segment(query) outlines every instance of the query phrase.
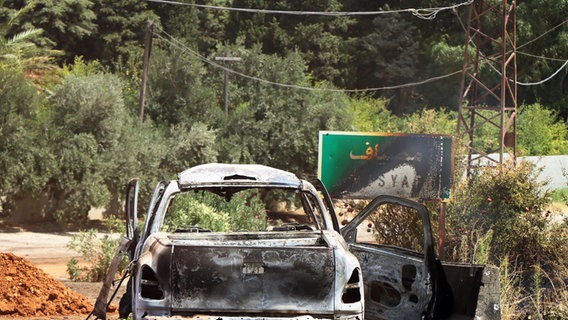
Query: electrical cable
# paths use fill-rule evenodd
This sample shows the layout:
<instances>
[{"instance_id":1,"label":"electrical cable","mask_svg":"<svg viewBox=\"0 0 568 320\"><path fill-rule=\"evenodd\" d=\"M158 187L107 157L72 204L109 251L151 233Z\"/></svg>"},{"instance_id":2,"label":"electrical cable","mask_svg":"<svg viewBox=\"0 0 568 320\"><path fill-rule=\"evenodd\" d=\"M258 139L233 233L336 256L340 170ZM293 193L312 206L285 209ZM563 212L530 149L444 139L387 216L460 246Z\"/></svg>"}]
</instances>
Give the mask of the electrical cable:
<instances>
[{"instance_id":1,"label":"electrical cable","mask_svg":"<svg viewBox=\"0 0 568 320\"><path fill-rule=\"evenodd\" d=\"M532 57L537 58L555 61L562 61L565 63L551 75L545 79L541 80L537 82L527 83L516 81L517 85L526 86L533 86L542 84L550 80L559 73L562 69L568 65L568 60L564 59L552 58L543 56L539 56L523 52L516 51L520 54ZM533 42L534 42L563 25L568 23L568 20L565 20L553 27L547 30L538 36L517 47L517 49L521 48L528 45ZM465 33L467 29L458 14L454 11ZM498 70L489 62L489 67L493 70L500 75L503 74ZM492 61L488 57L484 56L480 50L476 50L488 61ZM473 47L477 47L476 46L470 38L470 42ZM509 79L510 82L515 82L513 79ZM507 54L509 54L513 51L508 51Z\"/></svg>"},{"instance_id":2,"label":"electrical cable","mask_svg":"<svg viewBox=\"0 0 568 320\"><path fill-rule=\"evenodd\" d=\"M201 60L201 61L214 67L238 76L251 80L271 85L287 88L303 90L309 91L328 92L353 93L357 93L390 90L418 86L453 76L462 72L462 70L457 71L447 74L426 79L421 81L391 86L359 89L342 89L322 88L318 88L282 83L272 81L242 73L217 63L205 57L186 46L163 30L158 29L159 33L154 33L157 37L163 40L181 50L187 52ZM160 33L164 34L171 39L164 38Z\"/></svg>"},{"instance_id":3,"label":"electrical cable","mask_svg":"<svg viewBox=\"0 0 568 320\"><path fill-rule=\"evenodd\" d=\"M566 67L567 64L568 66L568 60L566 60L563 65L547 78L537 82L530 83L516 82L518 85L527 86L533 86L542 84L550 80ZM514 80L510 79L511 82L514 82L512 81Z\"/></svg>"},{"instance_id":4,"label":"electrical cable","mask_svg":"<svg viewBox=\"0 0 568 320\"><path fill-rule=\"evenodd\" d=\"M566 67L568 64L568 60L561 60L559 61L564 61L563 65L559 68L552 74L548 77L544 79L537 82L534 82L528 83L516 81L517 86L518 85L525 86L533 86L542 84L550 80ZM493 64L489 63L489 67L495 72L501 76L502 74ZM510 82L515 83L514 79L509 79Z\"/></svg>"},{"instance_id":5,"label":"electrical cable","mask_svg":"<svg viewBox=\"0 0 568 320\"><path fill-rule=\"evenodd\" d=\"M543 56L536 55L520 51L517 51L517 54L523 55L539 59L553 61L558 61L563 62L567 59L554 58Z\"/></svg>"},{"instance_id":6,"label":"electrical cable","mask_svg":"<svg viewBox=\"0 0 568 320\"><path fill-rule=\"evenodd\" d=\"M149 2L164 4L187 6L200 8L222 10L243 12L252 13L277 14L298 15L307 15L330 16L352 16L375 15L399 13L410 13L421 19L430 20L434 20L439 12L449 10L454 10L462 6L470 5L475 0L470 0L450 6L443 7L421 8L411 8L395 10L368 11L350 12L344 12L302 11L276 10L263 9L243 8L228 7L198 4L167 0L145 0Z\"/></svg>"},{"instance_id":7,"label":"electrical cable","mask_svg":"<svg viewBox=\"0 0 568 320\"><path fill-rule=\"evenodd\" d=\"M563 21L557 25L546 31L540 35L525 43L519 46L517 46L517 49L519 49L531 43L536 41L544 36L549 33L553 31L563 25L567 23L568 23L568 20L565 20Z\"/></svg>"}]
</instances>

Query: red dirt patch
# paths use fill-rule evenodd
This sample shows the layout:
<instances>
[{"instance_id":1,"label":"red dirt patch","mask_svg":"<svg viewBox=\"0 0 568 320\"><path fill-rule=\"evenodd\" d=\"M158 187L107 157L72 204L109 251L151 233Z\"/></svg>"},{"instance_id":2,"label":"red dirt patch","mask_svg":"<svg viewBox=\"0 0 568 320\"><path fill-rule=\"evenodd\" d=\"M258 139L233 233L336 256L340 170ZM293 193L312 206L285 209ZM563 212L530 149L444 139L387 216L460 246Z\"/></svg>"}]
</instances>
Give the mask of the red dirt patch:
<instances>
[{"instance_id":1,"label":"red dirt patch","mask_svg":"<svg viewBox=\"0 0 568 320\"><path fill-rule=\"evenodd\" d=\"M94 308L88 299L65 286L41 270L32 265L28 260L17 256L11 253L0 253L0 316L13 316L17 317L26 316L46 316L69 315L87 314Z\"/></svg>"}]
</instances>

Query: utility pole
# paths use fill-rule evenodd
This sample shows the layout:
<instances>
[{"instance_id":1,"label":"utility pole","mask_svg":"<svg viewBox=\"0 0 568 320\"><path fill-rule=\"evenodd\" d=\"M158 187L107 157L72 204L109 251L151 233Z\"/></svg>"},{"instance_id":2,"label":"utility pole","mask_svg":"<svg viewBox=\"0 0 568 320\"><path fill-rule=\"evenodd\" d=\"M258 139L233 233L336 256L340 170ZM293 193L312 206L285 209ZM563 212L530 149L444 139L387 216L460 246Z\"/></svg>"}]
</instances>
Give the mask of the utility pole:
<instances>
[{"instance_id":1,"label":"utility pole","mask_svg":"<svg viewBox=\"0 0 568 320\"><path fill-rule=\"evenodd\" d=\"M143 62L143 66L142 81L140 93L139 106L139 115L140 123L143 123L146 91L147 77L149 65L150 53L151 55L152 42L154 25L153 21L148 21L147 23L145 35L145 44Z\"/></svg>"},{"instance_id":2,"label":"utility pole","mask_svg":"<svg viewBox=\"0 0 568 320\"><path fill-rule=\"evenodd\" d=\"M491 163L503 164L506 153L516 162L517 142L517 74L516 51L516 0L502 0L500 5L497 0L490 5L485 5L483 0L479 0L470 4L462 73L457 131L458 136L467 140L468 153L467 166L467 173L470 174L476 160L484 159ZM480 149L480 145L476 143L474 131L483 126L491 126L499 130L499 145L497 149L485 153ZM499 153L499 159L494 159L489 156L490 153ZM501 21L501 25L487 25L493 21Z\"/></svg>"},{"instance_id":3,"label":"utility pole","mask_svg":"<svg viewBox=\"0 0 568 320\"><path fill-rule=\"evenodd\" d=\"M228 115L229 93L228 84L228 73L227 64L230 62L236 62L241 61L241 58L228 56L220 56L215 58L216 61L220 61L223 63L224 69L224 107L225 115Z\"/></svg>"}]
</instances>

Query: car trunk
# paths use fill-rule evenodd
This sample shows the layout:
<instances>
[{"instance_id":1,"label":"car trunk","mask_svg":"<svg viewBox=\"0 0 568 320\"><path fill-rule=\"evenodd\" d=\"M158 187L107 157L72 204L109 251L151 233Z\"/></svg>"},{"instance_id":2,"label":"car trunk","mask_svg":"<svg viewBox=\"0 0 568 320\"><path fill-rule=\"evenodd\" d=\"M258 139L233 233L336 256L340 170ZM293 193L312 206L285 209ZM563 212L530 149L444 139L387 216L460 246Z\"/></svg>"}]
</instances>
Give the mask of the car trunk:
<instances>
[{"instance_id":1,"label":"car trunk","mask_svg":"<svg viewBox=\"0 0 568 320\"><path fill-rule=\"evenodd\" d=\"M318 232L272 232L264 235L247 233L223 235L202 233L185 236L171 236L173 246L171 260L171 302L172 314L252 314L258 312L278 314L319 314L329 313L333 308L334 277L335 278L333 249L324 242Z\"/></svg>"}]
</instances>

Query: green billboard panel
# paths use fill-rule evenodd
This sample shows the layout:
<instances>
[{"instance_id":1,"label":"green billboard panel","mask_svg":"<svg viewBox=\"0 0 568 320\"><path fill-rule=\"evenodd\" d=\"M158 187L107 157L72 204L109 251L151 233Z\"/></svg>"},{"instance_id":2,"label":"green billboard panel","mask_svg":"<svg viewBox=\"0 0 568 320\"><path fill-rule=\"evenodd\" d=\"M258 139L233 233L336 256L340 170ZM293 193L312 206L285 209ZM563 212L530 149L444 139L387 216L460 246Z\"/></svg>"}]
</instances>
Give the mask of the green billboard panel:
<instances>
[{"instance_id":1,"label":"green billboard panel","mask_svg":"<svg viewBox=\"0 0 568 320\"><path fill-rule=\"evenodd\" d=\"M342 132L320 131L319 138L318 176L334 198L346 198L371 199L379 195L390 195L427 200L447 200L451 198L453 165L452 144L452 137L443 135L386 134L375 133Z\"/></svg>"}]
</instances>

